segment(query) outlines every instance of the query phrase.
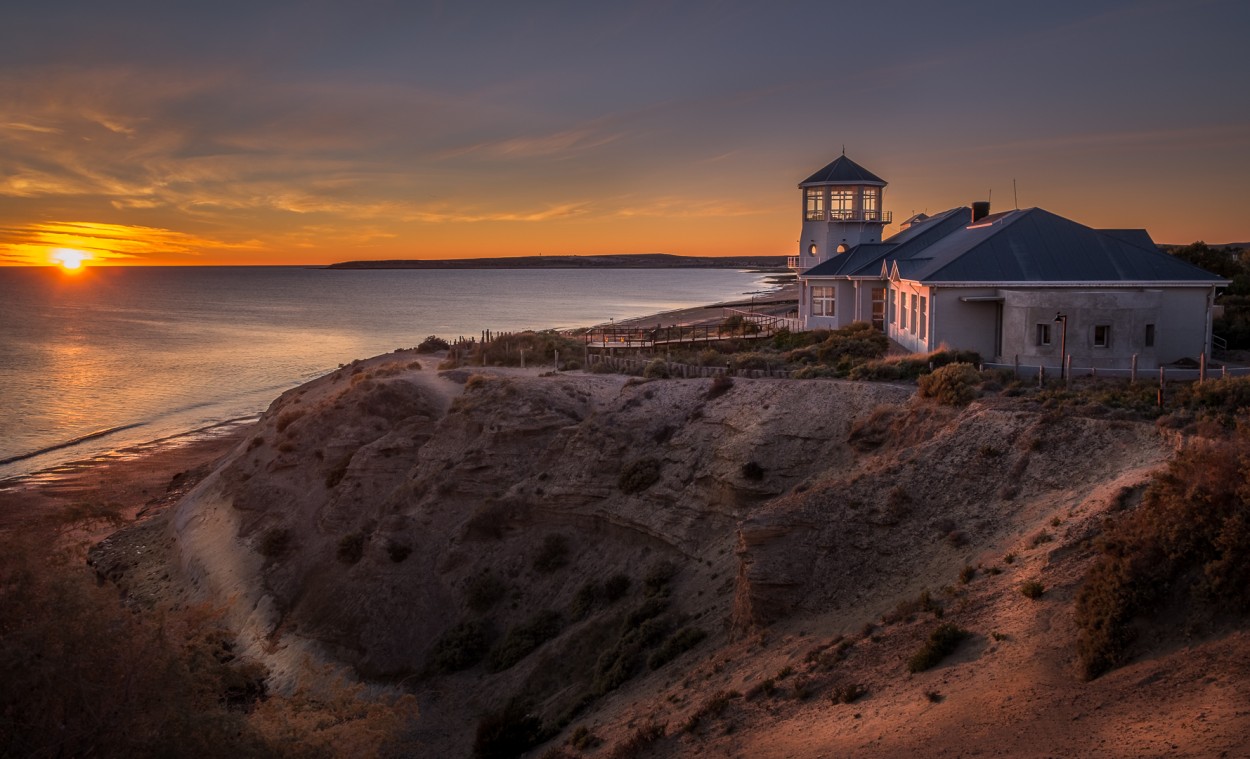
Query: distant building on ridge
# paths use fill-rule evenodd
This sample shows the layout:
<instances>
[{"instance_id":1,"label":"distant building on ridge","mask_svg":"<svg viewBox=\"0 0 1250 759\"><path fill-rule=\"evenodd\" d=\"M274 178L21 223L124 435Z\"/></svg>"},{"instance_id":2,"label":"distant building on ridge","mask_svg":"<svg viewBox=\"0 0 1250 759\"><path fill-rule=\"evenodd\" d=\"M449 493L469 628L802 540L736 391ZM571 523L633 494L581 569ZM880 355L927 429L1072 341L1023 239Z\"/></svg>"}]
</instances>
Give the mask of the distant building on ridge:
<instances>
[{"instance_id":1,"label":"distant building on ridge","mask_svg":"<svg viewBox=\"0 0 1250 759\"><path fill-rule=\"evenodd\" d=\"M991 214L989 202L908 218L890 238L882 233L893 217L883 207L884 180L842 155L800 183L803 214L799 253L790 262L800 281L799 310L803 329L843 327L857 321L869 322L907 349L926 353L942 345L976 351L988 362L1061 366L1061 336L1074 366L1127 369L1136 354L1139 368L1146 370L1211 351L1215 290L1229 282L1161 251L1144 229L1096 230L1035 207Z\"/></svg>"}]
</instances>

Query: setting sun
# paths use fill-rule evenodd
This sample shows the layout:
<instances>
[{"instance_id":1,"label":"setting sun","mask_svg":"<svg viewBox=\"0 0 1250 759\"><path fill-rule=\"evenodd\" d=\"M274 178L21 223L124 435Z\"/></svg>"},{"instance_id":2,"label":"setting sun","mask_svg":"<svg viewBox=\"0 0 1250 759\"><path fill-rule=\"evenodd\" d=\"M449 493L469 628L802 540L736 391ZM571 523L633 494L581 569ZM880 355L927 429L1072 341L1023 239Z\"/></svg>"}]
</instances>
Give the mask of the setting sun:
<instances>
[{"instance_id":1,"label":"setting sun","mask_svg":"<svg viewBox=\"0 0 1250 759\"><path fill-rule=\"evenodd\" d=\"M60 265L63 270L70 271L76 271L81 269L84 261L89 260L92 256L81 251L73 249L61 248L53 251L51 255L51 259Z\"/></svg>"}]
</instances>

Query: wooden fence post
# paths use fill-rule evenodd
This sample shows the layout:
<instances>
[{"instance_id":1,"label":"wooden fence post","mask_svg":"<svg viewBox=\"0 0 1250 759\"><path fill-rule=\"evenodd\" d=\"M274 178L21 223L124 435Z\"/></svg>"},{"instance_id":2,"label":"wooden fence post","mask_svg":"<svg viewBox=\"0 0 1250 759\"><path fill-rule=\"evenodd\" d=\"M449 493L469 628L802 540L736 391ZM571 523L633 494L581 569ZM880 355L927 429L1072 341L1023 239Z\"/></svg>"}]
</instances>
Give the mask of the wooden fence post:
<instances>
[{"instance_id":1,"label":"wooden fence post","mask_svg":"<svg viewBox=\"0 0 1250 759\"><path fill-rule=\"evenodd\" d=\"M1135 384L1137 380L1138 360L1138 354L1133 354L1131 360L1131 369L1130 384Z\"/></svg>"},{"instance_id":2,"label":"wooden fence post","mask_svg":"<svg viewBox=\"0 0 1250 759\"><path fill-rule=\"evenodd\" d=\"M1198 381L1201 385L1207 378L1207 355L1205 351L1200 353L1199 365L1199 377Z\"/></svg>"}]
</instances>

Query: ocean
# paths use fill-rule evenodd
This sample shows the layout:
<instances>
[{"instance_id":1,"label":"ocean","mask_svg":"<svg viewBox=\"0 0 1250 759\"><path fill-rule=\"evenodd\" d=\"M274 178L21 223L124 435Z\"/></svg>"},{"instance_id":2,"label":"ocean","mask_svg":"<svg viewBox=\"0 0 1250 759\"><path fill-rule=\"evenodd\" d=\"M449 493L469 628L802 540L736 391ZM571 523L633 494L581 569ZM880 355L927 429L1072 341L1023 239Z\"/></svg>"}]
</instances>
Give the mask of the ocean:
<instances>
[{"instance_id":1,"label":"ocean","mask_svg":"<svg viewBox=\"0 0 1250 759\"><path fill-rule=\"evenodd\" d=\"M430 334L449 339L491 331L576 327L721 301L768 289L764 274L720 269L472 270L335 270L289 267L99 267L72 276L50 268L0 268L0 463L0 479L39 471L124 448L254 417L282 392L356 359L415 345Z\"/></svg>"}]
</instances>

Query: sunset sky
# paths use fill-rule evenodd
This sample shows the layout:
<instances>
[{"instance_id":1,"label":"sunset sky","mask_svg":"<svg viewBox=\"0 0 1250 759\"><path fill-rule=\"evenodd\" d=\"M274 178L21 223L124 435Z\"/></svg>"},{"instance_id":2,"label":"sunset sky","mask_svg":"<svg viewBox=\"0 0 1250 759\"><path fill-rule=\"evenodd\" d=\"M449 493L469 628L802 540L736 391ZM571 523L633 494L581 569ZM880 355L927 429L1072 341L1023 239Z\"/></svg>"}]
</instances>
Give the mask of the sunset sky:
<instances>
[{"instance_id":1,"label":"sunset sky","mask_svg":"<svg viewBox=\"0 0 1250 759\"><path fill-rule=\"evenodd\" d=\"M311 264L356 259L663 252L688 255L795 254L800 217L798 182L842 152L889 182L883 206L899 218L991 197L996 209L1011 207L1014 177L1021 207L1039 206L1094 227L1146 227L1159 243L1250 241L1250 4L1244 0L1081 2L453 2L44 2L9 3L0 26L0 264L47 263L58 248L85 251L95 264Z\"/></svg>"}]
</instances>

